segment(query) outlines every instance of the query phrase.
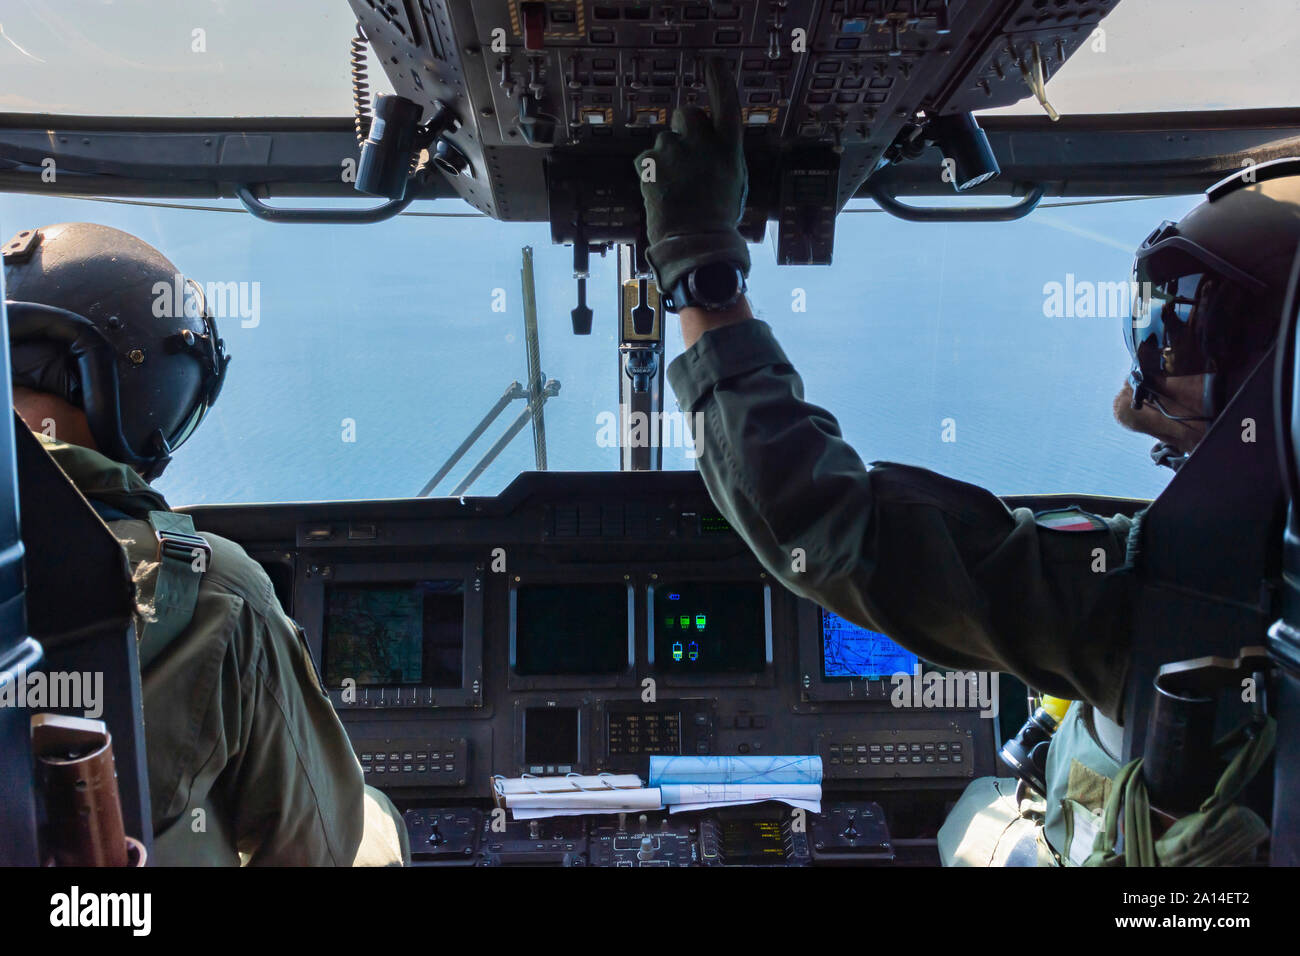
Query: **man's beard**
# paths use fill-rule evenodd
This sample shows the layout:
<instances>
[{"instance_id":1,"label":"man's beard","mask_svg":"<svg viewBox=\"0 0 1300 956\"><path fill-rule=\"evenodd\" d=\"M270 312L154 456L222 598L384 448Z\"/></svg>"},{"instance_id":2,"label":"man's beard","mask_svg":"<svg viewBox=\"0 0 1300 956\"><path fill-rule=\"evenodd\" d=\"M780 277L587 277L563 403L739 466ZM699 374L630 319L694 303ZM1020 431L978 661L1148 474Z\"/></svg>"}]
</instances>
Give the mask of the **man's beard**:
<instances>
[{"instance_id":1,"label":"man's beard","mask_svg":"<svg viewBox=\"0 0 1300 956\"><path fill-rule=\"evenodd\" d=\"M1153 437L1174 447L1183 452L1191 452L1205 432L1195 424L1172 421L1161 414L1159 410L1147 403L1140 409L1132 408L1133 390L1127 379L1113 401L1113 413L1117 422L1126 429ZM1192 409L1183 409L1167 398L1162 398L1164 404L1171 414L1196 414Z\"/></svg>"}]
</instances>

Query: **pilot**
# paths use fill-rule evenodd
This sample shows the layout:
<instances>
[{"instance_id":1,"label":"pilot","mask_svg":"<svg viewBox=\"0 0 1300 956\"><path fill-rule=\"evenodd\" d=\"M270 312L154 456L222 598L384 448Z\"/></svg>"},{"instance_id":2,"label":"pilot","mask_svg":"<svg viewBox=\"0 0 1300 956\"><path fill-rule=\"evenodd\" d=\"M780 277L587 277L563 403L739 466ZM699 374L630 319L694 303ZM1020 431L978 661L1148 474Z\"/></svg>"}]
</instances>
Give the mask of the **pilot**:
<instances>
[{"instance_id":1,"label":"pilot","mask_svg":"<svg viewBox=\"0 0 1300 956\"><path fill-rule=\"evenodd\" d=\"M154 833L152 861L167 865L396 865L410 860L405 826L386 796L363 785L362 769L314 669L301 632L278 603L266 573L238 544L209 533L196 538L190 518L171 512L163 496L148 483L157 478L217 399L229 360L199 290L153 247L124 231L90 223L64 223L19 233L3 250L7 299L42 307L10 310L14 407L120 541L134 573L147 757Z\"/></svg>"},{"instance_id":2,"label":"pilot","mask_svg":"<svg viewBox=\"0 0 1300 956\"><path fill-rule=\"evenodd\" d=\"M856 623L883 632L924 659L955 669L1007 671L1039 691L1073 701L1049 750L1046 799L1037 806L1037 833L999 845L998 834L1031 810L1015 800L1015 783L985 778L960 801L939 844L946 863L1079 863L1089 855L1101 805L1119 766L1123 699L1130 655L1127 583L1118 575L1094 572L1099 548L1109 570L1121 567L1139 536L1140 518L1094 516L1075 509L1048 515L1009 509L990 491L900 463L865 466L829 412L804 400L804 385L767 324L753 318L743 292L750 259L737 227L747 190L739 96L724 63L712 62L707 75L712 115L688 106L635 162L646 210L649 263L679 316L686 350L667 371L682 410L697 427L698 467L718 509L783 585ZM1240 187L1153 231L1137 252L1135 280L1153 283L1144 322L1125 321L1133 370L1113 403L1120 425L1156 438L1155 460L1177 469L1272 343L1300 233L1300 175L1254 181L1247 167ZM992 820L982 833L962 825Z\"/></svg>"}]
</instances>

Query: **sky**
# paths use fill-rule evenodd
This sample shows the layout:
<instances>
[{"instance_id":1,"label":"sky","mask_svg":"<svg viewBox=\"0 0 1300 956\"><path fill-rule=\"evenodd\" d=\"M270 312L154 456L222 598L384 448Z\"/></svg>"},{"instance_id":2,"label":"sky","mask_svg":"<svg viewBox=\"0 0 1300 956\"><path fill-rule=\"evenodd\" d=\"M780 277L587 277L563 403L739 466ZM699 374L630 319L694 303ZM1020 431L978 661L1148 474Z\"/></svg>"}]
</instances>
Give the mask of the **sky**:
<instances>
[{"instance_id":1,"label":"sky","mask_svg":"<svg viewBox=\"0 0 1300 956\"><path fill-rule=\"evenodd\" d=\"M356 22L344 0L56 0L4 0L0 20L0 111L81 113L100 115L345 115L351 110L346 53ZM1063 113L1293 106L1300 102L1300 0L1124 0L1103 23L1104 44L1087 43L1048 85L1052 104ZM1036 112L1041 108L1030 98L1007 111ZM382 71L371 68L377 91L384 91ZM203 52L195 51L194 30L203 30Z\"/></svg>"}]
</instances>

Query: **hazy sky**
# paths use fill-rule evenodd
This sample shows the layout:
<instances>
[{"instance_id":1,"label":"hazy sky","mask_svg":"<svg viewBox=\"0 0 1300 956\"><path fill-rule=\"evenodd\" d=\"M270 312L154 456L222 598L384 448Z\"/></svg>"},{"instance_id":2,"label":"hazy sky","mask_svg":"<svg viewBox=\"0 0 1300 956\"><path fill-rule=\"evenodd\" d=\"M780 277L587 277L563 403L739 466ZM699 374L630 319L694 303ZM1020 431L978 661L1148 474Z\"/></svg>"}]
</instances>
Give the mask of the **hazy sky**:
<instances>
[{"instance_id":1,"label":"hazy sky","mask_svg":"<svg viewBox=\"0 0 1300 956\"><path fill-rule=\"evenodd\" d=\"M0 10L0 110L153 115L345 115L351 110L346 51L355 21L346 0L6 0ZM1300 105L1300 0L1124 0L1105 24L1105 52L1085 46L1049 85L1050 98L1061 113ZM206 53L193 52L193 30L205 30ZM1033 99L1012 108L1017 113L1039 110Z\"/></svg>"}]
</instances>

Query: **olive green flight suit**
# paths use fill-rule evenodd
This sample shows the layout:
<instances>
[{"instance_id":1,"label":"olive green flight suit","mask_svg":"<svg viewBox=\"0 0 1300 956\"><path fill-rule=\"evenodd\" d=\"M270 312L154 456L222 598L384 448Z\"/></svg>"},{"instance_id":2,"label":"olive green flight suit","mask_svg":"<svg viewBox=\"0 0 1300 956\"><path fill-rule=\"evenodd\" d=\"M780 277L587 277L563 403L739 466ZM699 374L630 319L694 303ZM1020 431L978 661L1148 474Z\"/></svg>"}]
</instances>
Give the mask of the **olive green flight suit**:
<instances>
[{"instance_id":1,"label":"olive green flight suit","mask_svg":"<svg viewBox=\"0 0 1300 956\"><path fill-rule=\"evenodd\" d=\"M341 723L321 685L297 625L285 615L262 568L233 541L203 533L213 552L202 578L191 623L142 672L144 723L155 842L151 862L163 865L390 865L410 861L407 835L400 816L384 794L364 786L362 771ZM137 586L137 633L151 615L159 545L148 519L149 511L169 511L165 499L130 468L95 451L38 435L48 452L88 500L126 519L107 522L125 549Z\"/></svg>"},{"instance_id":2,"label":"olive green flight suit","mask_svg":"<svg viewBox=\"0 0 1300 956\"><path fill-rule=\"evenodd\" d=\"M1080 866L1091 855L1097 834L1102 828L1105 808L1121 768L1117 758L1085 724L1081 702L1073 702L1052 739L1045 770L1047 792L1044 796L1019 785L1017 779L984 777L970 783L939 830L937 844L944 866Z\"/></svg>"},{"instance_id":3,"label":"olive green flight suit","mask_svg":"<svg viewBox=\"0 0 1300 956\"><path fill-rule=\"evenodd\" d=\"M1128 665L1132 576L1123 570L1133 521L1124 515L1098 519L1096 530L1062 531L1039 525L1029 508L1008 509L992 492L915 467L884 462L867 469L829 412L804 400L804 385L766 323L755 319L709 331L669 366L668 377L683 410L694 427L699 467L715 505L751 548L764 567L786 587L859 624L880 631L929 662L956 669L1006 671L1047 694L1090 703L1119 722Z\"/></svg>"},{"instance_id":4,"label":"olive green flight suit","mask_svg":"<svg viewBox=\"0 0 1300 956\"><path fill-rule=\"evenodd\" d=\"M1068 531L1040 525L1028 508L1009 509L989 491L918 468L888 462L865 466L829 412L804 400L804 385L765 322L750 320L707 332L668 368L669 382L692 423L700 470L715 504L767 569L787 588L863 626L880 631L929 662L956 669L1006 671L1047 694L1088 702L1119 722L1128 667L1132 579L1124 567L1141 523L1124 516L1098 518L1093 529ZM982 778L972 782L939 835L946 863L986 865L1053 865L1057 859L1045 837L1061 835L1065 787L1065 739L1050 751L1049 799L1018 799L1012 779ZM1074 796L1077 760L1070 764L1069 796Z\"/></svg>"}]
</instances>

